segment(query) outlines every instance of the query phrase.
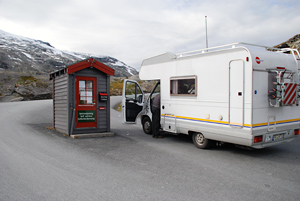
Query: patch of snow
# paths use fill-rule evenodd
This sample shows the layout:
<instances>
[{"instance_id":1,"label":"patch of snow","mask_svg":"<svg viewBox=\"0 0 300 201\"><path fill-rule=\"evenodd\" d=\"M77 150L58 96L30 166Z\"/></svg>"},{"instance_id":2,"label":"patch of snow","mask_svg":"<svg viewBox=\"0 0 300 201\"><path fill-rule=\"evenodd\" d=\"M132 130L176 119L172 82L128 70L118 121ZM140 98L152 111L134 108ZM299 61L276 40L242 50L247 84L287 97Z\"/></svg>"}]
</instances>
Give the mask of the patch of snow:
<instances>
[{"instance_id":1,"label":"patch of snow","mask_svg":"<svg viewBox=\"0 0 300 201\"><path fill-rule=\"evenodd\" d=\"M13 60L22 62L23 61L19 58L13 58Z\"/></svg>"},{"instance_id":2,"label":"patch of snow","mask_svg":"<svg viewBox=\"0 0 300 201\"><path fill-rule=\"evenodd\" d=\"M7 39L18 41L23 41L21 40L30 41L34 40L26 37L16 35L6 32L2 30L0 30L0 36L6 39Z\"/></svg>"},{"instance_id":3,"label":"patch of snow","mask_svg":"<svg viewBox=\"0 0 300 201\"><path fill-rule=\"evenodd\" d=\"M34 59L31 55L24 52L23 53L24 55L30 59Z\"/></svg>"},{"instance_id":4,"label":"patch of snow","mask_svg":"<svg viewBox=\"0 0 300 201\"><path fill-rule=\"evenodd\" d=\"M114 63L114 65L121 66L125 66L126 68L126 65L122 62L118 60L118 61Z\"/></svg>"}]
</instances>

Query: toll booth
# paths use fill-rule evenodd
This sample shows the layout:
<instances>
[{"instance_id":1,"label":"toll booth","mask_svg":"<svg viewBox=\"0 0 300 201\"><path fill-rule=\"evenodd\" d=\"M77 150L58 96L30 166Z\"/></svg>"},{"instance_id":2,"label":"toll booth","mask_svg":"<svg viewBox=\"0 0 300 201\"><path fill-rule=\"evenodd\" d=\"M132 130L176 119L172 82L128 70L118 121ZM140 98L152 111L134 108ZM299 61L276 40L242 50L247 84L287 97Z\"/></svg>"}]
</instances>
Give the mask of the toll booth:
<instances>
[{"instance_id":1,"label":"toll booth","mask_svg":"<svg viewBox=\"0 0 300 201\"><path fill-rule=\"evenodd\" d=\"M50 80L53 80L53 126L57 131L75 138L84 135L106 136L113 135L110 131L110 76L114 75L115 71L109 67L105 65L93 58L90 58L66 67L66 68L56 71L50 74Z\"/></svg>"}]
</instances>

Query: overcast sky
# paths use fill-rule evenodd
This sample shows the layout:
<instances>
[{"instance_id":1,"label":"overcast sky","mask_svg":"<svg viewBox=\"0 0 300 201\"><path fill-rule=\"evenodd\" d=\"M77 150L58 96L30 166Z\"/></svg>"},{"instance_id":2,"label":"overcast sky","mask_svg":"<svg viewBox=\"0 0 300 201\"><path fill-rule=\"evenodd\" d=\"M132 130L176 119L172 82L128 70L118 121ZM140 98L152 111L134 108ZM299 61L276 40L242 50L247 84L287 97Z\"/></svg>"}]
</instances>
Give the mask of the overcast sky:
<instances>
[{"instance_id":1,"label":"overcast sky","mask_svg":"<svg viewBox=\"0 0 300 201\"><path fill-rule=\"evenodd\" d=\"M207 16L208 32L208 46L210 47L237 42L245 42L269 46L277 45L300 33L300 0L295 0L0 0L0 29L10 33L44 41L61 50L112 56L138 69L143 59L167 52L177 53L205 48L206 44L205 33L205 16Z\"/></svg>"}]
</instances>

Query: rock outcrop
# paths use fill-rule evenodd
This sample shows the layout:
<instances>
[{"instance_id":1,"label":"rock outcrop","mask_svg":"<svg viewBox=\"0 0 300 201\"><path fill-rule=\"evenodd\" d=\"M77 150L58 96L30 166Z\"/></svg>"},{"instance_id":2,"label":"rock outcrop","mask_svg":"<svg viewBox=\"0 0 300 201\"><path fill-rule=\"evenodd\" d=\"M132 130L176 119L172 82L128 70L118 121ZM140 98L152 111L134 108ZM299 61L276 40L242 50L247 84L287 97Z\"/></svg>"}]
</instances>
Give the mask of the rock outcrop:
<instances>
[{"instance_id":1,"label":"rock outcrop","mask_svg":"<svg viewBox=\"0 0 300 201\"><path fill-rule=\"evenodd\" d=\"M277 48L289 48L298 49L296 50L300 51L300 34L298 34L288 40L282 43L275 46Z\"/></svg>"},{"instance_id":2,"label":"rock outcrop","mask_svg":"<svg viewBox=\"0 0 300 201\"><path fill-rule=\"evenodd\" d=\"M0 71L0 102L22 101L25 100L31 100L52 99L52 82L48 78L48 74L42 75L35 75L23 73L16 72Z\"/></svg>"}]
</instances>

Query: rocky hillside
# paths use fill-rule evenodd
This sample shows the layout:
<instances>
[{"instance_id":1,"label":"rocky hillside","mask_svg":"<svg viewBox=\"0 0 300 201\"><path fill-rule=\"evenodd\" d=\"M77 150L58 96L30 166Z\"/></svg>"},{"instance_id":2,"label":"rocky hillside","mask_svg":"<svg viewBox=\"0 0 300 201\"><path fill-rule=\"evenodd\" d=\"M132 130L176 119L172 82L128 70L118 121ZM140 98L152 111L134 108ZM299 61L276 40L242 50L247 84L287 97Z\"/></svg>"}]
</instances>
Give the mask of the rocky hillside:
<instances>
[{"instance_id":1,"label":"rocky hillside","mask_svg":"<svg viewBox=\"0 0 300 201\"><path fill-rule=\"evenodd\" d=\"M288 40L287 41L275 46L275 47L280 48L289 48L298 49L299 52L300 50L300 34L298 34Z\"/></svg>"},{"instance_id":2,"label":"rocky hillside","mask_svg":"<svg viewBox=\"0 0 300 201\"><path fill-rule=\"evenodd\" d=\"M129 77L138 74L137 70L129 66L113 57L63 51L57 49L47 42L28 38L11 34L0 30L0 101L9 101L34 100L52 98L52 83L49 79L49 73L82 60L92 57L104 64L114 69L116 77Z\"/></svg>"},{"instance_id":3,"label":"rocky hillside","mask_svg":"<svg viewBox=\"0 0 300 201\"><path fill-rule=\"evenodd\" d=\"M59 50L52 46L50 43L42 41L14 35L0 30L0 69L5 70L17 72L30 73L38 74L49 73L72 64L90 57L94 58L108 66L114 69L116 73L115 76L120 77L129 77L138 73L135 69L116 59L112 57L95 55L80 53L71 52Z\"/></svg>"},{"instance_id":4,"label":"rocky hillside","mask_svg":"<svg viewBox=\"0 0 300 201\"><path fill-rule=\"evenodd\" d=\"M31 100L52 99L52 83L47 75L37 75L39 74L34 75L30 73L26 73L7 71L0 71L0 102L22 101L23 100Z\"/></svg>"}]
</instances>

